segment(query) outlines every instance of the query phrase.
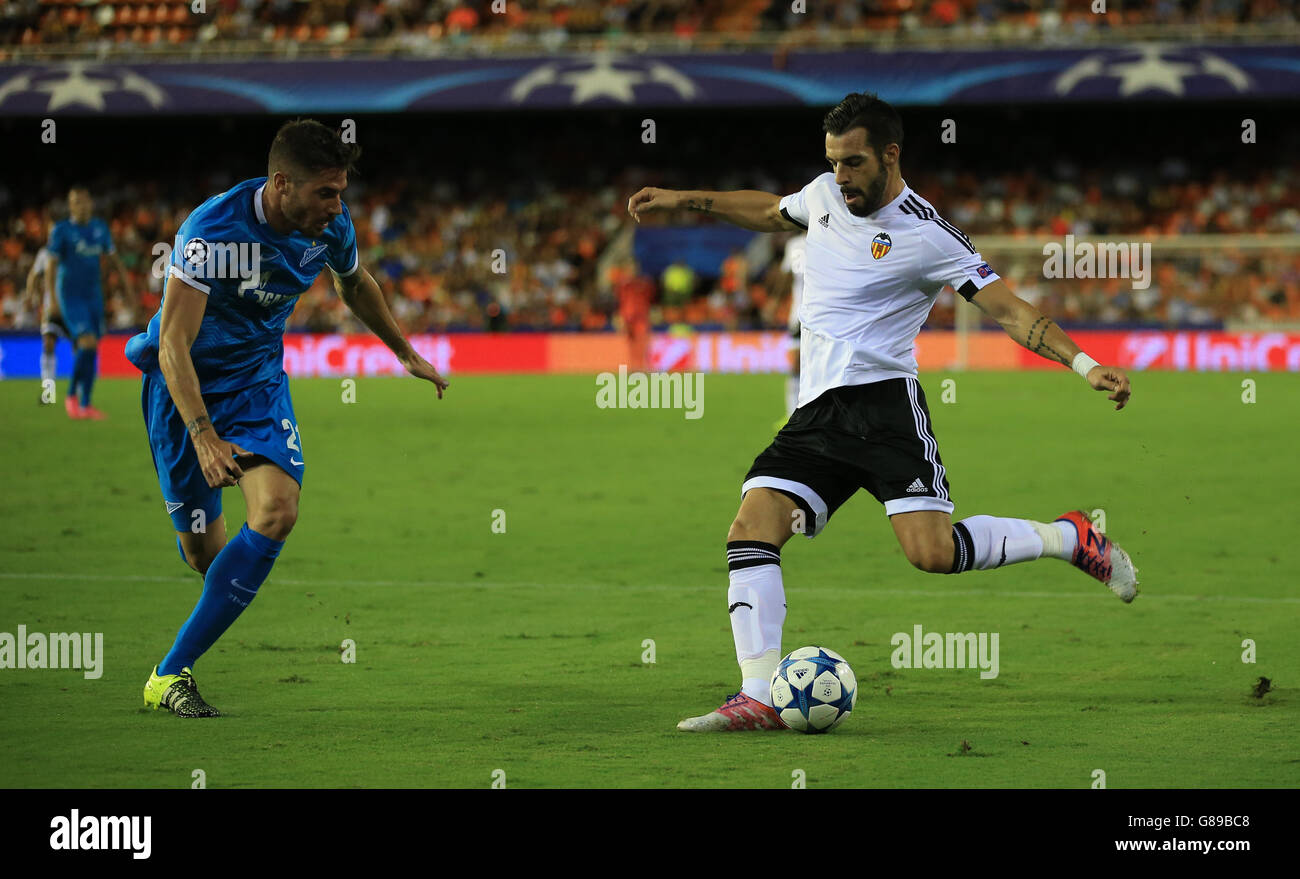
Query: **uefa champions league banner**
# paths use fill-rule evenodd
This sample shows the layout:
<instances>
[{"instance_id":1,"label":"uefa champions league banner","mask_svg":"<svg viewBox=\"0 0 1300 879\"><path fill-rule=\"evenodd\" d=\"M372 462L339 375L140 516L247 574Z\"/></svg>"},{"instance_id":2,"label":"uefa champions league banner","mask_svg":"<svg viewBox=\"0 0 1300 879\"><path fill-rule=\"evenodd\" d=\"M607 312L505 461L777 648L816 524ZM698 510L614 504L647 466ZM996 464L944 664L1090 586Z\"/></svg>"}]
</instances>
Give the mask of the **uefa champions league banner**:
<instances>
[{"instance_id":1,"label":"uefa champions league banner","mask_svg":"<svg viewBox=\"0 0 1300 879\"><path fill-rule=\"evenodd\" d=\"M408 111L678 107L834 105L850 92L873 90L897 105L969 104L1015 102L1294 99L1300 96L1300 47L1135 45L1099 48L1022 50L793 51L777 60L768 52L655 55L604 53L512 58L354 59L284 61L120 63L83 61L0 65L0 114L39 116L74 114L390 113Z\"/></svg>"},{"instance_id":2,"label":"uefa champions league banner","mask_svg":"<svg viewBox=\"0 0 1300 879\"><path fill-rule=\"evenodd\" d=\"M1095 359L1132 370L1300 372L1300 332L1239 333L1218 331L1075 331L1069 333ZM630 362L627 340L618 333L418 334L410 338L417 350L443 374L591 374L614 371ZM650 343L649 370L660 372L741 373L781 374L789 371L792 342L787 332L685 332L654 333ZM290 333L284 338L284 369L291 378L405 376L405 371L382 342L370 335ZM964 346L967 369L1062 369L1020 347L1000 330L973 332L963 341L952 331L921 332L914 351L922 372L953 369ZM40 337L34 333L0 333L0 379L38 379ZM129 335L110 335L101 342L98 365L102 376L139 378L140 373L123 354ZM73 354L70 344L61 340L57 350L59 378L70 376Z\"/></svg>"}]
</instances>

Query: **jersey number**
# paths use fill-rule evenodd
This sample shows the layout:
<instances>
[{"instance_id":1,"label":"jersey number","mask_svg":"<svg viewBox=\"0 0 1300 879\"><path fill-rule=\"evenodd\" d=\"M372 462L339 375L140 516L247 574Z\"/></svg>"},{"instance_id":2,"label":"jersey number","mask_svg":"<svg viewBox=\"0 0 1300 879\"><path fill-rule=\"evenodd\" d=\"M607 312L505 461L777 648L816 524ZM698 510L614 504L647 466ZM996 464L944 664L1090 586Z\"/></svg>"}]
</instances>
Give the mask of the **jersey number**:
<instances>
[{"instance_id":1,"label":"jersey number","mask_svg":"<svg viewBox=\"0 0 1300 879\"><path fill-rule=\"evenodd\" d=\"M297 426L286 418L282 420L282 428L289 431L289 435L286 439L287 448L291 450L301 452L298 442L300 441L300 433Z\"/></svg>"}]
</instances>

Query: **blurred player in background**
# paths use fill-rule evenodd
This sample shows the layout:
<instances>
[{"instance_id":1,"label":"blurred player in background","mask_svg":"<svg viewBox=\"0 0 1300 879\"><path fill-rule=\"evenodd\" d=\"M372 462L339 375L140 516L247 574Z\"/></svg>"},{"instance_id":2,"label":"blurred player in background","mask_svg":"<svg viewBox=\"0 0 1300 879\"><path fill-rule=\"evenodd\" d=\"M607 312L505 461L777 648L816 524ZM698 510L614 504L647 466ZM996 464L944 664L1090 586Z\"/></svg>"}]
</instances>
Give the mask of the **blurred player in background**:
<instances>
[{"instance_id":1,"label":"blurred player in background","mask_svg":"<svg viewBox=\"0 0 1300 879\"><path fill-rule=\"evenodd\" d=\"M204 202L189 215L179 230L161 307L144 333L128 342L127 356L142 372L142 407L154 464L182 558L205 578L200 600L144 686L144 705L186 717L220 716L199 694L191 668L257 596L296 521L305 457L283 366L284 326L298 299L327 267L334 273L336 289L349 309L392 350L409 373L434 384L440 399L448 383L415 351L399 329L374 278L360 265L353 223L341 196L360 150L316 121L286 122L272 142L267 177L244 181ZM246 502L247 522L229 543L221 507L221 489L238 484Z\"/></svg>"},{"instance_id":2,"label":"blurred player in background","mask_svg":"<svg viewBox=\"0 0 1300 879\"><path fill-rule=\"evenodd\" d=\"M74 186L68 193L69 217L54 225L47 245L46 288L46 315L50 315L50 300L56 300L63 327L74 343L75 355L71 380L65 403L67 414L72 418L102 420L105 415L91 405L91 395L97 372L97 346L104 333L105 316L102 283L103 262L107 260L118 273L125 286L126 272L116 252L107 225L100 219L93 217L93 201L86 187ZM42 378L46 378L46 368L53 372L54 338L58 325L43 315L43 337Z\"/></svg>"},{"instance_id":3,"label":"blurred player in background","mask_svg":"<svg viewBox=\"0 0 1300 879\"><path fill-rule=\"evenodd\" d=\"M650 310L655 291L654 281L640 273L639 268L634 260L628 260L621 268L618 281L614 285L619 307L619 313L628 347L628 368L630 372L643 372L649 369L650 327Z\"/></svg>"},{"instance_id":4,"label":"blurred player in background","mask_svg":"<svg viewBox=\"0 0 1300 879\"><path fill-rule=\"evenodd\" d=\"M785 417L781 422L782 426L798 407L799 387L800 328L799 310L802 299L803 277L807 238L806 234L801 233L791 237L786 244L780 268L790 279L790 305L787 323L792 339L790 373L786 381L786 408Z\"/></svg>"},{"instance_id":5,"label":"blurred player in background","mask_svg":"<svg viewBox=\"0 0 1300 879\"><path fill-rule=\"evenodd\" d=\"M40 317L40 330L42 338L42 350L40 358L41 391L38 398L42 405L53 404L55 396L46 392L47 387L51 387L56 377L56 351L57 339L61 336L66 338L68 334L57 305L57 297L53 295L46 279L46 273L49 263L49 251L44 247L40 247L27 277L26 292L27 307L38 310Z\"/></svg>"},{"instance_id":6,"label":"blurred player in background","mask_svg":"<svg viewBox=\"0 0 1300 879\"><path fill-rule=\"evenodd\" d=\"M1047 359L1071 367L1122 409L1130 397L1130 382L1122 368L1098 365L1046 316L1016 296L982 258L965 235L904 183L899 166L903 129L895 109L872 94L850 94L824 118L825 154L831 169L785 198L762 192L678 192L645 187L627 205L633 217L660 211L695 210L755 231L806 230L799 409L754 462L742 485L742 503L728 533L729 611L743 688L715 711L677 724L685 731L778 729L784 727L771 702L770 680L779 662L786 607L780 563L780 548L796 532L815 537L838 508L862 487L882 502L905 556L916 568L933 573L959 573L1045 558L1066 559L1128 602L1136 595L1137 577L1129 556L1077 510L1049 522L976 515L952 524L949 488L917 373L914 340L945 284L993 317L1017 343Z\"/></svg>"}]
</instances>

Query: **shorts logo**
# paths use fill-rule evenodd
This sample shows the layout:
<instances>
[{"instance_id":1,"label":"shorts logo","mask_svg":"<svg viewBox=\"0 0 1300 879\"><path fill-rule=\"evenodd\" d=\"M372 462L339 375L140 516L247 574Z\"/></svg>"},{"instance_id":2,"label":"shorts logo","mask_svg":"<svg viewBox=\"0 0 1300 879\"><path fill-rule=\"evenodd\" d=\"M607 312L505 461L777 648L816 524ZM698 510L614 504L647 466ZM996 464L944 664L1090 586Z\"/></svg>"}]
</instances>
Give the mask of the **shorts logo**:
<instances>
[{"instance_id":1,"label":"shorts logo","mask_svg":"<svg viewBox=\"0 0 1300 879\"><path fill-rule=\"evenodd\" d=\"M907 493L922 493L927 491L925 484L917 477L906 490Z\"/></svg>"},{"instance_id":2,"label":"shorts logo","mask_svg":"<svg viewBox=\"0 0 1300 879\"><path fill-rule=\"evenodd\" d=\"M880 232L873 240L871 246L871 252L874 259L880 259L886 255L890 250L892 246L892 242L890 236L885 232Z\"/></svg>"},{"instance_id":3,"label":"shorts logo","mask_svg":"<svg viewBox=\"0 0 1300 879\"><path fill-rule=\"evenodd\" d=\"M982 278L987 278L994 273L986 262L977 267L976 272Z\"/></svg>"},{"instance_id":4,"label":"shorts logo","mask_svg":"<svg viewBox=\"0 0 1300 879\"><path fill-rule=\"evenodd\" d=\"M175 502L165 501L166 509L167 513L170 514L183 506L183 502Z\"/></svg>"}]
</instances>

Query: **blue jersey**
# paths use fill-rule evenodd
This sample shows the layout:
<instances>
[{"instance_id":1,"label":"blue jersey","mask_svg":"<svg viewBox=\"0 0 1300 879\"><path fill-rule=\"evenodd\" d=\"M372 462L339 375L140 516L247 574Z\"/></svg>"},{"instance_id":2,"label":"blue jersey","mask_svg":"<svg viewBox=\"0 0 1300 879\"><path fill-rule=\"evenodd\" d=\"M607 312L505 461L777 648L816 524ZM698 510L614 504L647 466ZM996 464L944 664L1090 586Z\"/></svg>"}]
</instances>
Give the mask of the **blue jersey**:
<instances>
[{"instance_id":1,"label":"blue jersey","mask_svg":"<svg viewBox=\"0 0 1300 879\"><path fill-rule=\"evenodd\" d=\"M278 380L283 370L283 337L285 324L300 295L309 289L326 266L345 277L358 270L358 256L354 229L346 204L317 239L296 232L281 236L267 223L261 200L266 178L256 178L239 184L201 204L181 225L172 254L169 275L208 295L208 303L190 354L203 394L235 391ZM161 307L144 332L127 343L126 357L146 374L157 374Z\"/></svg>"},{"instance_id":2,"label":"blue jersey","mask_svg":"<svg viewBox=\"0 0 1300 879\"><path fill-rule=\"evenodd\" d=\"M100 256L115 252L109 229L102 219L93 218L84 224L77 224L68 219L58 222L52 230L46 249L59 260L56 281L56 293L64 303L94 303L102 301Z\"/></svg>"}]
</instances>

